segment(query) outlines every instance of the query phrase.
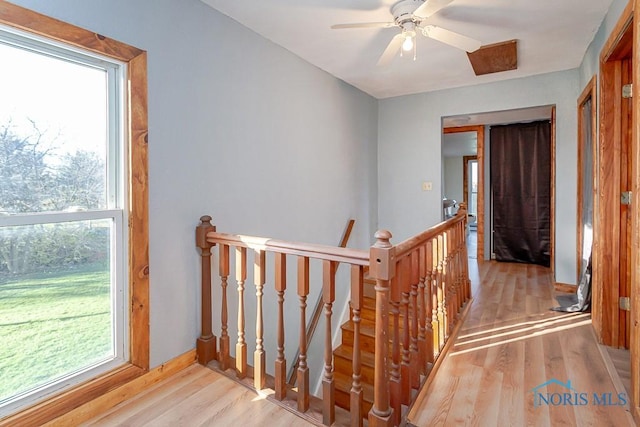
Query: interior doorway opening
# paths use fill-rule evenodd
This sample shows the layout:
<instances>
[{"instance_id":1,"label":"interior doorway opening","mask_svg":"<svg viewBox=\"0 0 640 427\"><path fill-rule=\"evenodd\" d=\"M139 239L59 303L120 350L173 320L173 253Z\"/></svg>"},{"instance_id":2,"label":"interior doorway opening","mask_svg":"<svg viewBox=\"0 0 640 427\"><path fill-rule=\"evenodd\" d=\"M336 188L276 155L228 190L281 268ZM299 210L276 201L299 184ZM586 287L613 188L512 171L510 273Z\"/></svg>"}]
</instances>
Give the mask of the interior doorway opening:
<instances>
[{"instance_id":1,"label":"interior doorway opening","mask_svg":"<svg viewBox=\"0 0 640 427\"><path fill-rule=\"evenodd\" d=\"M490 219L490 205L488 197L490 191L488 175L490 157L489 156L489 143L488 130L489 126L549 119L553 122L554 106L548 105L501 111L473 113L442 117L443 134L442 143L442 162L444 166L443 177L443 197L450 197L447 190L450 185L450 175L446 175L446 167L452 154L456 152L455 145L471 143L460 136L472 133L475 137L474 143L477 149L473 152L466 152L460 155L460 173L469 173L462 163L462 156L477 156L477 191L475 195L477 202L475 222L477 234L477 258L486 260L490 259L491 249L491 229L486 221ZM553 251L555 243L554 213L552 213L552 225L551 238L552 252L551 259L552 269L554 266L554 258ZM463 188L473 197L473 192L459 179L461 193ZM469 207L471 200L464 199ZM552 183L555 179L555 174L553 170Z\"/></svg>"}]
</instances>

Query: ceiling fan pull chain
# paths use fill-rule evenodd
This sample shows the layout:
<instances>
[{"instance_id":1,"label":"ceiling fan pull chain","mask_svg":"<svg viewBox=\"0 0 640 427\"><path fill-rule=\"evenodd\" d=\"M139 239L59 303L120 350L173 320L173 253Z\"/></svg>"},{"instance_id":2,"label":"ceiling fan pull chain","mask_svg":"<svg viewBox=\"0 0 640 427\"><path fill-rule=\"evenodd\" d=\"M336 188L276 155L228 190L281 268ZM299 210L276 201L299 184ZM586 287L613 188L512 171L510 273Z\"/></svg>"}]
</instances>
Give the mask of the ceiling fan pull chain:
<instances>
[{"instance_id":1,"label":"ceiling fan pull chain","mask_svg":"<svg viewBox=\"0 0 640 427\"><path fill-rule=\"evenodd\" d=\"M417 37L414 41L413 48L413 60L416 61L417 57Z\"/></svg>"}]
</instances>

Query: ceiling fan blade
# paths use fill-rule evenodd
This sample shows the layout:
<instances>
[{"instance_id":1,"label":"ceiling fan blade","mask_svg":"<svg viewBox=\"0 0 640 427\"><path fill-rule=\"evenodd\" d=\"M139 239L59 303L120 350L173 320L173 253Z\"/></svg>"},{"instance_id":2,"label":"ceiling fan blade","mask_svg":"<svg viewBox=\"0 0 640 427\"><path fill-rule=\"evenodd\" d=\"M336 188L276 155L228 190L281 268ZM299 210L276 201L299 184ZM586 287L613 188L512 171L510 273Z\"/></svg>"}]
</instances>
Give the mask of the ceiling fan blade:
<instances>
[{"instance_id":1,"label":"ceiling fan blade","mask_svg":"<svg viewBox=\"0 0 640 427\"><path fill-rule=\"evenodd\" d=\"M381 56L377 62L377 66L385 66L389 64L393 59L396 55L401 47L405 39L404 35L402 33L396 35L390 42Z\"/></svg>"},{"instance_id":2,"label":"ceiling fan blade","mask_svg":"<svg viewBox=\"0 0 640 427\"><path fill-rule=\"evenodd\" d=\"M466 51L469 52L473 52L481 47L481 42L479 41L463 35L443 28L432 25L428 25L422 28L423 34L428 37L437 40L441 42Z\"/></svg>"},{"instance_id":3,"label":"ceiling fan blade","mask_svg":"<svg viewBox=\"0 0 640 427\"><path fill-rule=\"evenodd\" d=\"M427 18L435 13L452 2L454 0L427 0L414 11L413 15L422 18Z\"/></svg>"},{"instance_id":4,"label":"ceiling fan blade","mask_svg":"<svg viewBox=\"0 0 640 427\"><path fill-rule=\"evenodd\" d=\"M371 22L369 23L354 23L336 24L331 26L331 29L340 29L361 28L389 28L397 25L393 22Z\"/></svg>"}]
</instances>

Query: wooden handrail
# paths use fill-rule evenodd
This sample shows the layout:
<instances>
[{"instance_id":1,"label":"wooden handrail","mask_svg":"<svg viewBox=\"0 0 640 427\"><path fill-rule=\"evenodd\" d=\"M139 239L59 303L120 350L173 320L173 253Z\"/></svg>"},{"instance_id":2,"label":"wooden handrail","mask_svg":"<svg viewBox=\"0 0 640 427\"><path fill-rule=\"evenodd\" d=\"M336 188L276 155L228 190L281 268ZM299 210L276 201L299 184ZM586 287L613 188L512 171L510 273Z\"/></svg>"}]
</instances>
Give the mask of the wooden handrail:
<instances>
[{"instance_id":1,"label":"wooden handrail","mask_svg":"<svg viewBox=\"0 0 640 427\"><path fill-rule=\"evenodd\" d=\"M355 219L350 219L348 222L338 247L345 248L348 242L353 229L355 223Z\"/></svg>"},{"instance_id":2,"label":"wooden handrail","mask_svg":"<svg viewBox=\"0 0 640 427\"><path fill-rule=\"evenodd\" d=\"M204 216L196 230L196 243L202 259L202 333L197 342L198 361L204 365L213 360L216 368L245 382L250 381L257 390L274 385L273 401L288 401L281 404L290 409L295 408L309 420L327 425L338 421L337 403L350 406L349 414L352 427L361 427L366 416L370 426L394 426L402 424L403 408L410 406L413 398L439 357L460 319L460 312L471 297L466 248L466 209L463 204L456 216L396 245L391 243L391 233L381 230L376 233L376 243L367 251L216 232L210 217ZM354 336L350 345L352 355L350 371L336 376L332 344L334 303L339 308L346 301L336 301L336 270L339 263L346 263L350 268L349 300ZM308 366L309 335L306 317L310 280L309 259L322 261L322 289L319 316L325 316L324 341L322 366ZM375 340L360 334L364 312L371 317L371 309L364 304L364 274L367 268L375 284ZM291 300L291 291L299 301L299 335L297 340L285 335L285 299ZM297 389L288 383L286 376L287 364L285 346L297 346L300 364L297 368ZM363 366L363 353L374 347L373 402L365 400L363 383L372 377L370 367ZM245 312L245 290L248 271L252 269L255 311ZM310 394L310 374L321 377L322 389L321 403ZM293 276L287 268L288 255L295 256L296 283L288 294L287 278ZM235 318L238 326L235 359L230 353L232 346L228 323ZM217 300L220 335L215 335L212 326L212 298ZM237 283L237 311L227 302L229 286ZM267 374L267 351L275 354L275 379ZM245 341L245 316L248 326L255 325L255 344ZM211 265L215 256L219 257L215 294L212 287ZM264 334L265 325L274 325L276 334ZM344 393L345 374L351 377L350 389ZM275 271L275 281L267 280L265 271ZM253 348L253 366L249 366L248 346ZM352 226L350 222L341 243L345 244ZM277 305L266 295L275 293Z\"/></svg>"},{"instance_id":3,"label":"wooden handrail","mask_svg":"<svg viewBox=\"0 0 640 427\"><path fill-rule=\"evenodd\" d=\"M417 235L411 237L403 241L395 246L395 253L396 257L401 257L405 255L414 248L419 246L432 239L457 223L466 219L467 215L466 205L460 202L460 206L456 214L451 218L438 224L433 226Z\"/></svg>"},{"instance_id":4,"label":"wooden handrail","mask_svg":"<svg viewBox=\"0 0 640 427\"><path fill-rule=\"evenodd\" d=\"M369 262L369 251L337 247L326 245L314 244L295 242L291 242L268 238L216 232L209 232L206 236L208 243L227 245L238 247L242 247L299 256L332 261L357 265L367 266Z\"/></svg>"}]
</instances>

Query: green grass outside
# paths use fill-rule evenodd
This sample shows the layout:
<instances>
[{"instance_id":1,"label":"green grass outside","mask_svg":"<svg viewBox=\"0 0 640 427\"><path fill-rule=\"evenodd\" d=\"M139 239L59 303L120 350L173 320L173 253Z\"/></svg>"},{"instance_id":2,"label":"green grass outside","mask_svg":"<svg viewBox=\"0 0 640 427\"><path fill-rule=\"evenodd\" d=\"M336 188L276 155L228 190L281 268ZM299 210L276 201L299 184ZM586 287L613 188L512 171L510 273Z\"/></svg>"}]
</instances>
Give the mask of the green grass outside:
<instances>
[{"instance_id":1,"label":"green grass outside","mask_svg":"<svg viewBox=\"0 0 640 427\"><path fill-rule=\"evenodd\" d=\"M95 267L73 272L60 272L9 279L0 277L0 401L49 382L66 374L84 368L113 354L110 309L110 289L108 269Z\"/></svg>"}]
</instances>

